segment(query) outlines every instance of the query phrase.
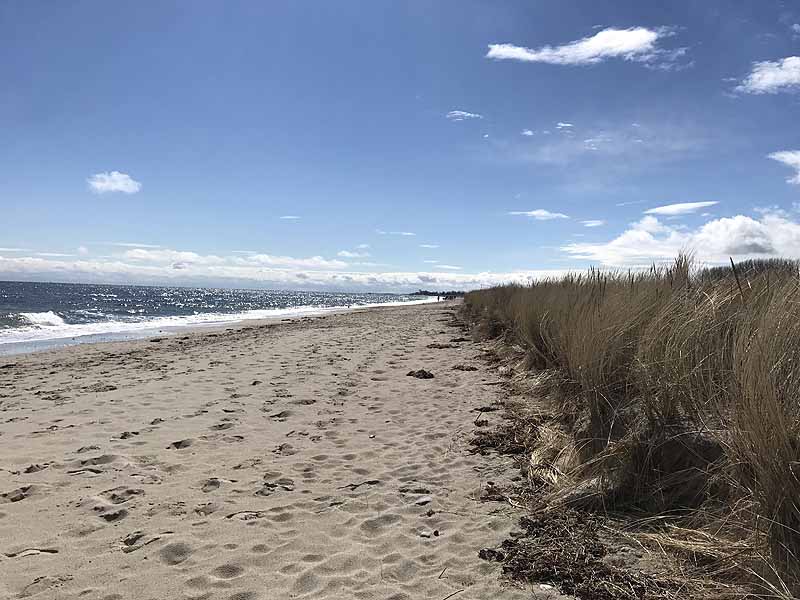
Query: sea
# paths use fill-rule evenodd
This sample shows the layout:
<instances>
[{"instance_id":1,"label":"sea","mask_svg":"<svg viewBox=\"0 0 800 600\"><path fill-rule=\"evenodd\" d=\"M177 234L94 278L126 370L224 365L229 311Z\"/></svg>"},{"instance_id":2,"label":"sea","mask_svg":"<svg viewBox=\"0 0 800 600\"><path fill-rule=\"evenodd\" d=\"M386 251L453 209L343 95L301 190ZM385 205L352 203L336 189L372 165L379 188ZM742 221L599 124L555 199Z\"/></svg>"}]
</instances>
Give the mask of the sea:
<instances>
[{"instance_id":1,"label":"sea","mask_svg":"<svg viewBox=\"0 0 800 600\"><path fill-rule=\"evenodd\" d=\"M117 341L172 333L192 328L231 324L253 319L287 318L320 315L328 312L367 307L431 302L437 299L410 295L371 293L332 293L328 292L107 285L60 283L0 282L0 355L32 352L61 346L102 341Z\"/></svg>"}]
</instances>

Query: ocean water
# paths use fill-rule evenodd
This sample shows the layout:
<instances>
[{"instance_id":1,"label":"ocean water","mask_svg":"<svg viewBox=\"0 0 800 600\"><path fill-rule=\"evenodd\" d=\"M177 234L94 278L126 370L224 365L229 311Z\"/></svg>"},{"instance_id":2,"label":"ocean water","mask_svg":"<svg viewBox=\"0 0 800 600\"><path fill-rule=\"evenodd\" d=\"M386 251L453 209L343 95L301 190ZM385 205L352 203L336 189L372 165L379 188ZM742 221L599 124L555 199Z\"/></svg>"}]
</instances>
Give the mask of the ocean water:
<instances>
[{"instance_id":1,"label":"ocean water","mask_svg":"<svg viewBox=\"0 0 800 600\"><path fill-rule=\"evenodd\" d=\"M360 294L290 291L72 284L0 281L0 354L10 354L86 342L131 339L185 328L233 323L250 319L278 318L320 314L334 310L390 304L426 302L431 300L405 295L364 293Z\"/></svg>"}]
</instances>

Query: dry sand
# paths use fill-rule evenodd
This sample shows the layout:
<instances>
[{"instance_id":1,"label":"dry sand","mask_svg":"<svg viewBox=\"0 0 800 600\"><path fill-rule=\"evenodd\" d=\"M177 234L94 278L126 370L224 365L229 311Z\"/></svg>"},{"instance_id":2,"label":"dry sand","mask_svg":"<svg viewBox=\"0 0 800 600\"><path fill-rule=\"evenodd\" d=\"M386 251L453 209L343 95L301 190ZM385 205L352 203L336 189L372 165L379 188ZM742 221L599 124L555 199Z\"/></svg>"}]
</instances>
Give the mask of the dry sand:
<instances>
[{"instance_id":1,"label":"dry sand","mask_svg":"<svg viewBox=\"0 0 800 600\"><path fill-rule=\"evenodd\" d=\"M223 331L193 333L149 341L78 346L34 355L0 358L0 597L129 599L218 598L234 600L307 598L342 599L474 599L556 597L547 591L517 589L501 582L498 565L478 559L479 549L498 544L514 526L513 509L478 501L485 482L514 476L511 461L468 453L477 409L499 399L496 377L477 358L480 348L470 341L443 348L427 348L430 343L447 344L462 333L451 325L453 303L360 311L289 323L248 325ZM425 368L435 375L431 380L406 376L408 370ZM459 363L475 364L477 372L452 370Z\"/></svg>"}]
</instances>

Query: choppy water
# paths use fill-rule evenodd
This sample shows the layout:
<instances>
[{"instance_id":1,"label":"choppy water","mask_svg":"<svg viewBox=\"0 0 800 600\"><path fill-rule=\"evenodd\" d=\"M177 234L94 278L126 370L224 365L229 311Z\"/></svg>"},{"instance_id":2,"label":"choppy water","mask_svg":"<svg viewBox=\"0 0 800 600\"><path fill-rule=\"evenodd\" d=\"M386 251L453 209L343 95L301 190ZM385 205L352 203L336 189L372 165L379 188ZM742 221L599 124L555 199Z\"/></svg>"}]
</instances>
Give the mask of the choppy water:
<instances>
[{"instance_id":1,"label":"choppy water","mask_svg":"<svg viewBox=\"0 0 800 600\"><path fill-rule=\"evenodd\" d=\"M355 294L316 292L219 289L17 282L0 282L0 353L10 353L12 344L20 352L42 346L41 342L67 340L71 343L142 336L150 332L179 327L231 323L244 320L317 314L336 309L422 301L419 297L389 294Z\"/></svg>"}]
</instances>

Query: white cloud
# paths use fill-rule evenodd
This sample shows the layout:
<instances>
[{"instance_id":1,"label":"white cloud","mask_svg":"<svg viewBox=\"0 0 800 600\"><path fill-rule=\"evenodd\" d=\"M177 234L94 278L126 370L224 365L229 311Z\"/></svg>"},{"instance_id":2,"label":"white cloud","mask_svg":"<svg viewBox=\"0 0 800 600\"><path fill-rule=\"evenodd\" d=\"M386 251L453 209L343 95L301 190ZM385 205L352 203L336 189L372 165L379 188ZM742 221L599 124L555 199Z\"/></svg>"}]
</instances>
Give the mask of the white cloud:
<instances>
[{"instance_id":1,"label":"white cloud","mask_svg":"<svg viewBox=\"0 0 800 600\"><path fill-rule=\"evenodd\" d=\"M247 265L266 265L275 267L302 268L339 269L347 267L347 263L339 260L334 260L326 259L320 256L315 256L307 258L297 258L285 256L279 256L264 254L258 254L242 258L238 264Z\"/></svg>"},{"instance_id":2,"label":"white cloud","mask_svg":"<svg viewBox=\"0 0 800 600\"><path fill-rule=\"evenodd\" d=\"M585 220L580 222L586 227L590 227L590 228L602 226L606 224L606 220Z\"/></svg>"},{"instance_id":3,"label":"white cloud","mask_svg":"<svg viewBox=\"0 0 800 600\"><path fill-rule=\"evenodd\" d=\"M104 172L95 174L88 178L87 182L91 190L100 194L111 192L120 192L128 194L133 194L139 192L142 186L140 182L132 179L130 175L116 171Z\"/></svg>"},{"instance_id":4,"label":"white cloud","mask_svg":"<svg viewBox=\"0 0 800 600\"><path fill-rule=\"evenodd\" d=\"M423 263L430 264L436 264L440 261L436 260L424 260Z\"/></svg>"},{"instance_id":5,"label":"white cloud","mask_svg":"<svg viewBox=\"0 0 800 600\"><path fill-rule=\"evenodd\" d=\"M693 213L701 209L716 205L718 201L702 201L704 202L678 203L668 205L660 206L644 211L644 214L652 215L673 216L688 214Z\"/></svg>"},{"instance_id":6,"label":"white cloud","mask_svg":"<svg viewBox=\"0 0 800 600\"><path fill-rule=\"evenodd\" d=\"M556 126L557 129L567 129L572 128L575 126L573 124L569 123L562 122L558 122Z\"/></svg>"},{"instance_id":7,"label":"white cloud","mask_svg":"<svg viewBox=\"0 0 800 600\"><path fill-rule=\"evenodd\" d=\"M796 171L794 175L786 180L788 183L800 185L800 151L796 150L794 151L782 151L769 154L768 157L782 163Z\"/></svg>"},{"instance_id":8,"label":"white cloud","mask_svg":"<svg viewBox=\"0 0 800 600\"><path fill-rule=\"evenodd\" d=\"M200 262L184 261L155 263L118 257L78 258L72 260L29 256L15 257L0 257L0 274L13 279L30 279L34 280L172 284L177 282L198 285L258 286L285 289L327 289L347 291L412 291L424 286L452 289L474 289L485 286L514 282L524 284L531 280L564 275L568 270L513 271L501 273L483 272L474 273L448 272L453 265L437 267L441 272L381 272L343 271L344 263L314 257L307 259L262 255L257 261L247 257L227 257L222 264L204 264ZM329 270L330 263L334 263L336 270ZM295 267L297 263L310 266Z\"/></svg>"},{"instance_id":9,"label":"white cloud","mask_svg":"<svg viewBox=\"0 0 800 600\"><path fill-rule=\"evenodd\" d=\"M664 64L672 62L685 53L685 48L669 51L657 47L659 40L671 36L673 32L668 28L649 29L644 27L633 27L626 29L607 28L593 35L558 46L544 46L537 49L532 49L509 44L491 44L485 57L498 60L515 60L525 62L536 62L560 65L581 65L594 64L613 58L646 63L654 63L660 59Z\"/></svg>"},{"instance_id":10,"label":"white cloud","mask_svg":"<svg viewBox=\"0 0 800 600\"><path fill-rule=\"evenodd\" d=\"M342 250L337 253L337 256L344 258L366 258L370 256L370 253L366 252L361 252Z\"/></svg>"},{"instance_id":11,"label":"white cloud","mask_svg":"<svg viewBox=\"0 0 800 600\"><path fill-rule=\"evenodd\" d=\"M292 215L283 215L285 216L280 216L279 219L286 220L298 220L302 218L300 216Z\"/></svg>"},{"instance_id":12,"label":"white cloud","mask_svg":"<svg viewBox=\"0 0 800 600\"><path fill-rule=\"evenodd\" d=\"M188 251L180 251L169 249L154 249L134 248L124 252L122 256L126 259L130 260L162 264L172 263L189 264L198 264L207 265L224 263L226 260L221 257L213 255L201 255L197 253Z\"/></svg>"},{"instance_id":13,"label":"white cloud","mask_svg":"<svg viewBox=\"0 0 800 600\"><path fill-rule=\"evenodd\" d=\"M462 270L462 267L458 266L444 264L440 264L435 267L439 269L454 270Z\"/></svg>"},{"instance_id":14,"label":"white cloud","mask_svg":"<svg viewBox=\"0 0 800 600\"><path fill-rule=\"evenodd\" d=\"M359 243L356 247L359 249L366 249L370 248L370 244L364 243L360 244Z\"/></svg>"},{"instance_id":15,"label":"white cloud","mask_svg":"<svg viewBox=\"0 0 800 600\"><path fill-rule=\"evenodd\" d=\"M656 217L648 216L633 224L622 234L608 242L594 244L576 243L561 247L569 256L612 266L646 265L652 262L668 261L684 250L694 251L699 261L714 263L724 263L730 256L739 259L773 257L800 258L800 224L779 211L765 213L756 218L740 215L712 220L693 230L670 226L660 222Z\"/></svg>"},{"instance_id":16,"label":"white cloud","mask_svg":"<svg viewBox=\"0 0 800 600\"><path fill-rule=\"evenodd\" d=\"M750 73L735 89L740 92L755 94L772 94L784 91L792 91L800 87L800 56L790 56L776 61L769 61L755 62Z\"/></svg>"},{"instance_id":17,"label":"white cloud","mask_svg":"<svg viewBox=\"0 0 800 600\"><path fill-rule=\"evenodd\" d=\"M36 254L37 256L55 258L59 258L72 257L76 255L72 254L65 253L49 252L37 252Z\"/></svg>"},{"instance_id":18,"label":"white cloud","mask_svg":"<svg viewBox=\"0 0 800 600\"><path fill-rule=\"evenodd\" d=\"M469 112L460 110L452 110L445 115L448 120L455 121L462 121L476 119L484 119L483 115L476 113Z\"/></svg>"},{"instance_id":19,"label":"white cloud","mask_svg":"<svg viewBox=\"0 0 800 600\"><path fill-rule=\"evenodd\" d=\"M538 220L568 219L569 217L562 213L553 212L543 209L535 209L528 211L512 211L507 214L518 216L526 216Z\"/></svg>"},{"instance_id":20,"label":"white cloud","mask_svg":"<svg viewBox=\"0 0 800 600\"><path fill-rule=\"evenodd\" d=\"M82 256L85 256L89 254L89 249L85 246L79 246L77 249L78 254Z\"/></svg>"},{"instance_id":21,"label":"white cloud","mask_svg":"<svg viewBox=\"0 0 800 600\"><path fill-rule=\"evenodd\" d=\"M31 250L26 248L4 247L0 247L0 252L30 252Z\"/></svg>"},{"instance_id":22,"label":"white cloud","mask_svg":"<svg viewBox=\"0 0 800 600\"><path fill-rule=\"evenodd\" d=\"M441 247L437 244L420 244L419 246L420 248L431 249L435 249Z\"/></svg>"},{"instance_id":23,"label":"white cloud","mask_svg":"<svg viewBox=\"0 0 800 600\"><path fill-rule=\"evenodd\" d=\"M192 267L200 268L207 267L217 267L221 269L232 268L250 268L254 269L265 266L280 268L301 268L340 269L348 266L345 261L326 259L320 256L301 258L273 255L263 253L229 256L203 255L190 251L181 251L170 249L148 249L136 248L125 251L120 258L126 261L130 261L134 264L147 264L161 266L170 266L175 269L183 270Z\"/></svg>"},{"instance_id":24,"label":"white cloud","mask_svg":"<svg viewBox=\"0 0 800 600\"><path fill-rule=\"evenodd\" d=\"M529 137L534 135L534 133L532 130L528 129L525 129L521 131L521 135Z\"/></svg>"},{"instance_id":25,"label":"white cloud","mask_svg":"<svg viewBox=\"0 0 800 600\"><path fill-rule=\"evenodd\" d=\"M392 235L403 236L407 237L416 236L416 233L404 231L385 231L379 229L375 231L380 235Z\"/></svg>"}]
</instances>

